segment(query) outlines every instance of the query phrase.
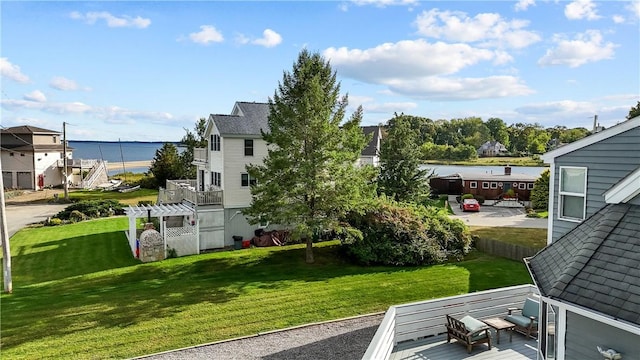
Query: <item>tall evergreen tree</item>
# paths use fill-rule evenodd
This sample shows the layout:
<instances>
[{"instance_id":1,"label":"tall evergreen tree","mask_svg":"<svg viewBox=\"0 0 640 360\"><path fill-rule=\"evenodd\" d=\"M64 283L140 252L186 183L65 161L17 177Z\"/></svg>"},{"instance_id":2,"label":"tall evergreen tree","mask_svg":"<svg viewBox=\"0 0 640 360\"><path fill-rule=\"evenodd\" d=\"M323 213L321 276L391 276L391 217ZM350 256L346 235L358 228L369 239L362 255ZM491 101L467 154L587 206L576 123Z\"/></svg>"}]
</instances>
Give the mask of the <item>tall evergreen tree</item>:
<instances>
[{"instance_id":1,"label":"tall evergreen tree","mask_svg":"<svg viewBox=\"0 0 640 360\"><path fill-rule=\"evenodd\" d=\"M180 157L176 146L172 143L164 143L162 147L156 151L154 158L150 167L150 171L154 176L157 182L157 185L164 187L167 179L179 179L183 178L182 167L180 163Z\"/></svg>"},{"instance_id":2,"label":"tall evergreen tree","mask_svg":"<svg viewBox=\"0 0 640 360\"><path fill-rule=\"evenodd\" d=\"M313 235L321 230L338 228L340 219L348 212L359 209L363 204L363 200L373 196L375 188L371 180L373 173L369 167L357 168L355 164L365 144L365 138L360 127L362 112L360 108L341 126L348 101L347 96L339 97L340 86L330 66L318 53L311 54L306 50L302 50L291 72L285 72L273 98L269 100L270 114L268 118L269 132L261 134L268 145L268 153L262 165L246 166L250 176L258 180L251 190L253 197L251 206L243 212L253 224L266 220L273 223L291 225L298 236L307 240L306 262L314 262L312 243Z\"/></svg>"},{"instance_id":3,"label":"tall evergreen tree","mask_svg":"<svg viewBox=\"0 0 640 360\"><path fill-rule=\"evenodd\" d=\"M429 195L429 186L427 180L428 169L421 169L421 155L418 141L419 135L411 126L409 119L403 115L396 115L389 123L388 132L381 145L380 158L380 174L378 180L378 191L398 201L420 203Z\"/></svg>"}]
</instances>

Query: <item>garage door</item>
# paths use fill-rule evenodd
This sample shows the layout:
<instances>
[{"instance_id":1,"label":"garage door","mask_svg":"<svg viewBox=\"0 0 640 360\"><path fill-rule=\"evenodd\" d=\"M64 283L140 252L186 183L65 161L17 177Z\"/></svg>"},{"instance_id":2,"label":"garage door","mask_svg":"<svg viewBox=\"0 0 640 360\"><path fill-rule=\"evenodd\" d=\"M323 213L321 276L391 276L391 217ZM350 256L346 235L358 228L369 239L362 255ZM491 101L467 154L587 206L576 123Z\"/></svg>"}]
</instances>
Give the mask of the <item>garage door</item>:
<instances>
[{"instance_id":1,"label":"garage door","mask_svg":"<svg viewBox=\"0 0 640 360\"><path fill-rule=\"evenodd\" d=\"M17 172L17 187L21 189L32 189L34 188L33 183L33 177L31 172Z\"/></svg>"},{"instance_id":2,"label":"garage door","mask_svg":"<svg viewBox=\"0 0 640 360\"><path fill-rule=\"evenodd\" d=\"M6 188L10 189L14 187L13 183L13 179L12 172L3 171L2 174L3 184L4 188Z\"/></svg>"}]
</instances>

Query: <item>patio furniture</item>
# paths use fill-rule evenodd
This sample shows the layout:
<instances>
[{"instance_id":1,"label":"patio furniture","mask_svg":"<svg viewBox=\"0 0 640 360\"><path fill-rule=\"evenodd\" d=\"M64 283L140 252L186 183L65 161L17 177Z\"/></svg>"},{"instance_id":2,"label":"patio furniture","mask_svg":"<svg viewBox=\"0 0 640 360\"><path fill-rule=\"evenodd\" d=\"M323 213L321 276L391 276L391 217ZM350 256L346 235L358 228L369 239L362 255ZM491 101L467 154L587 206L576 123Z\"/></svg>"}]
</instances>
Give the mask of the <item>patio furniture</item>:
<instances>
[{"instance_id":1,"label":"patio furniture","mask_svg":"<svg viewBox=\"0 0 640 360\"><path fill-rule=\"evenodd\" d=\"M512 323L497 317L496 318L492 318L480 320L492 328L496 331L497 344L500 344L500 330L509 330L510 342L512 342L512 335L515 325Z\"/></svg>"},{"instance_id":2,"label":"patio furniture","mask_svg":"<svg viewBox=\"0 0 640 360\"><path fill-rule=\"evenodd\" d=\"M508 308L508 314L505 318L505 320L514 324L515 326L515 330L527 336L527 338L533 338L532 334L537 334L539 310L539 301L527 297L522 308ZM513 313L520 310L520 314Z\"/></svg>"},{"instance_id":3,"label":"patio furniture","mask_svg":"<svg viewBox=\"0 0 640 360\"><path fill-rule=\"evenodd\" d=\"M446 326L447 330L447 342L450 342L452 338L453 338L464 344L467 348L468 353L471 353L473 345L487 343L489 351L491 348L491 339L489 327L488 327L482 322L468 315L459 320L447 315L446 314L447 322Z\"/></svg>"}]
</instances>

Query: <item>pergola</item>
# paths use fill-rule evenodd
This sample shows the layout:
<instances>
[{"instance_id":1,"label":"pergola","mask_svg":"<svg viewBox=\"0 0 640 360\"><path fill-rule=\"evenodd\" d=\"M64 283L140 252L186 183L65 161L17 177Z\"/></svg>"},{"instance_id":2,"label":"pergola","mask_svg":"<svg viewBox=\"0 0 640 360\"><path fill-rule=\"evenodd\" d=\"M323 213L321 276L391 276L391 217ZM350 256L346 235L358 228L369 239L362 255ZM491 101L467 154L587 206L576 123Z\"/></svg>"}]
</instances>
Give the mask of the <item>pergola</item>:
<instances>
[{"instance_id":1,"label":"pergola","mask_svg":"<svg viewBox=\"0 0 640 360\"><path fill-rule=\"evenodd\" d=\"M190 216L195 220L195 210L189 206L184 204L179 203L177 204L139 205L135 206L131 205L124 210L129 219L129 230L127 235L130 245L132 251L135 257L136 251L136 222L137 218L148 218L155 217L159 218L160 224L160 229L157 229L165 239L164 228L164 217L175 216Z\"/></svg>"}]
</instances>

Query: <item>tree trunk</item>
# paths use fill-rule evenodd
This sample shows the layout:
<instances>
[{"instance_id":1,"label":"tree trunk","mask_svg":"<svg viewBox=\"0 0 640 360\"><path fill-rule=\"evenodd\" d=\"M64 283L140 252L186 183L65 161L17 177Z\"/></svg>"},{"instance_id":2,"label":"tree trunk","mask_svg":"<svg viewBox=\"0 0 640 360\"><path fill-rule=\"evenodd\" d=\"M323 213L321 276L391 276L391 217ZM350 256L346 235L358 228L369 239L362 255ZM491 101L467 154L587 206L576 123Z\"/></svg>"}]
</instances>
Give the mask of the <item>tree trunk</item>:
<instances>
[{"instance_id":1,"label":"tree trunk","mask_svg":"<svg viewBox=\"0 0 640 360\"><path fill-rule=\"evenodd\" d=\"M313 241L312 237L308 237L306 240L306 263L310 264L313 263L314 263L313 246Z\"/></svg>"}]
</instances>

